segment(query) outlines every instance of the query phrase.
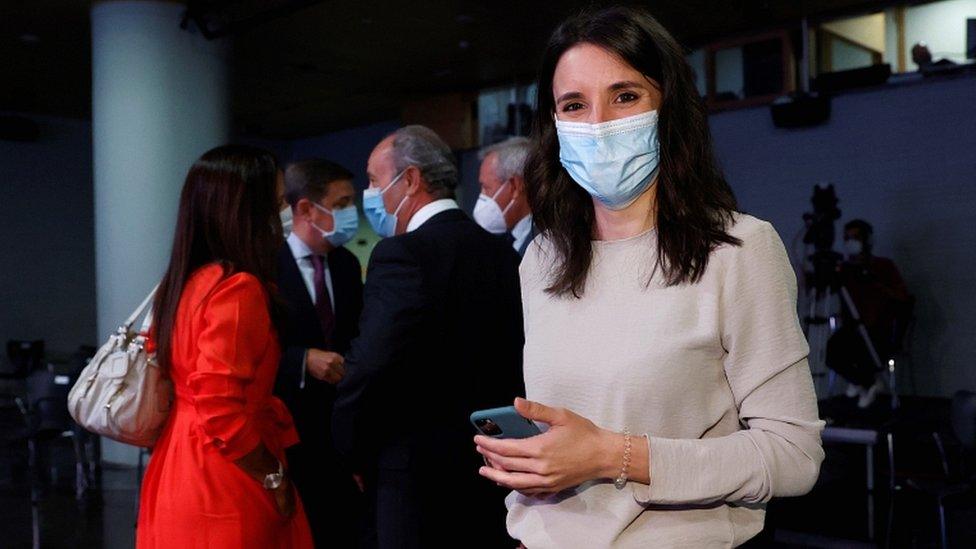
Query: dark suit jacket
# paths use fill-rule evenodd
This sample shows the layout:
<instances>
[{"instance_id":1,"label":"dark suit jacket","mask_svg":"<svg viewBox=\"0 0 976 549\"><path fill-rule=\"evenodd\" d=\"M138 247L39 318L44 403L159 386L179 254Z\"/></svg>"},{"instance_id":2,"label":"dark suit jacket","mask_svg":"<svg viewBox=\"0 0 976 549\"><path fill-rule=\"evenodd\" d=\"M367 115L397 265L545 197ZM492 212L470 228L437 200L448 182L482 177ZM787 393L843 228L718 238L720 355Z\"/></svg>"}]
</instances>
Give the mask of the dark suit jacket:
<instances>
[{"instance_id":1,"label":"dark suit jacket","mask_svg":"<svg viewBox=\"0 0 976 549\"><path fill-rule=\"evenodd\" d=\"M334 296L336 323L331 345L327 346L310 296L290 248L286 245L278 253L278 289L285 302L285 310L280 337L282 356L276 380L275 392L288 406L293 415L302 441L311 443L314 439L329 440L331 407L336 389L306 374L304 389L300 389L304 356L307 349L314 348L345 354L358 331L358 322L362 307L362 273L359 261L351 252L341 247L332 250L327 258Z\"/></svg>"},{"instance_id":2,"label":"dark suit jacket","mask_svg":"<svg viewBox=\"0 0 976 549\"><path fill-rule=\"evenodd\" d=\"M525 254L529 246L538 234L535 224L533 223L529 234L521 245L517 252L520 258L524 257Z\"/></svg>"},{"instance_id":3,"label":"dark suit jacket","mask_svg":"<svg viewBox=\"0 0 976 549\"><path fill-rule=\"evenodd\" d=\"M336 322L331 345L327 345L310 295L289 246L285 245L278 254L278 288L285 305L280 336L282 355L276 379L275 394L285 402L292 414L301 442L288 450L290 473L301 495L317 546L350 547L358 535L358 510L357 493L349 471L341 467L333 447L330 424L335 388L306 374L304 388L300 388L306 349L313 348L345 354L358 331L358 322L362 307L362 273L360 263L352 253L342 247L332 250L327 257L334 297Z\"/></svg>"},{"instance_id":4,"label":"dark suit jacket","mask_svg":"<svg viewBox=\"0 0 976 549\"><path fill-rule=\"evenodd\" d=\"M468 419L473 410L509 405L515 396L523 394L521 367L523 331L518 272L519 257L511 246L480 228L460 210L449 210L435 215L415 231L381 241L374 250L369 264L360 333L346 358L347 377L339 384L333 420L336 447L359 470L373 477L379 495L375 501L380 547L432 547L444 543L470 546L476 540L504 533L504 492L476 473L482 462L473 445L474 430Z\"/></svg>"}]
</instances>

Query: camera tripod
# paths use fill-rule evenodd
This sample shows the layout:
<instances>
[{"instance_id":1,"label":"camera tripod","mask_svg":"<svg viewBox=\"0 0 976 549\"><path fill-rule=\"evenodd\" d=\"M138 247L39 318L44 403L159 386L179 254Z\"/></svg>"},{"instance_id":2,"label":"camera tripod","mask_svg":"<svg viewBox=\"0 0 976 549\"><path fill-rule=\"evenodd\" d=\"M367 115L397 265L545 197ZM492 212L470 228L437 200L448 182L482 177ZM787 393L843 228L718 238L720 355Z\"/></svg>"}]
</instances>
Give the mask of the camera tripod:
<instances>
[{"instance_id":1,"label":"camera tripod","mask_svg":"<svg viewBox=\"0 0 976 549\"><path fill-rule=\"evenodd\" d=\"M887 383L891 396L891 410L897 409L900 404L896 390L895 363L894 359L890 359L884 364L862 320L859 312L847 288L836 279L833 284L820 284L821 280L814 273L815 283L807 286L807 294L809 301L809 313L804 319L804 331L810 347L811 370L828 376L828 382L823 397L829 397L837 373L826 366L826 351L828 339L837 331L837 313L831 308L836 296L846 306L859 335L868 352L876 373L887 371Z\"/></svg>"}]
</instances>

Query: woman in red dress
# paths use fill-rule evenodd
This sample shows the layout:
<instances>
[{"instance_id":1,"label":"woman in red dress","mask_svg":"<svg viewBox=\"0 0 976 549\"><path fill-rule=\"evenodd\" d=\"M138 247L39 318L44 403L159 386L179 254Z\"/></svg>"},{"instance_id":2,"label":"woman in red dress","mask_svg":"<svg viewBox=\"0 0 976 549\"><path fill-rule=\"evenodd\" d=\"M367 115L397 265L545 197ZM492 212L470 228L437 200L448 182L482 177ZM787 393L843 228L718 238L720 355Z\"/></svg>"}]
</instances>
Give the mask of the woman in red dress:
<instances>
[{"instance_id":1,"label":"woman in red dress","mask_svg":"<svg viewBox=\"0 0 976 549\"><path fill-rule=\"evenodd\" d=\"M175 399L165 430L153 450L142 487L137 533L138 548L312 548L312 540L306 517L285 469L284 448L299 441L291 418L283 403L271 395L280 353L274 325L275 298L272 285L275 250L283 242L278 207L282 190L276 163L271 154L251 147L225 146L208 151L192 166L182 190L172 255L154 303L152 338L160 365L174 381Z\"/></svg>"}]
</instances>

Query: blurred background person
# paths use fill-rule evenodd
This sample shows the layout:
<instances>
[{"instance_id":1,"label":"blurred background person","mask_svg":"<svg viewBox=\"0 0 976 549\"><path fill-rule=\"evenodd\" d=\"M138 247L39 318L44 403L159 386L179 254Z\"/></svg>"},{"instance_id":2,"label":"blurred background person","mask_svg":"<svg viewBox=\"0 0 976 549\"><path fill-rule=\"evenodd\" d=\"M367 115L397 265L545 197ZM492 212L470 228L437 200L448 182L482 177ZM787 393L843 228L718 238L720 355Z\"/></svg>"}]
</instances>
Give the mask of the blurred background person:
<instances>
[{"instance_id":1,"label":"blurred background person","mask_svg":"<svg viewBox=\"0 0 976 549\"><path fill-rule=\"evenodd\" d=\"M844 302L841 327L828 340L826 364L849 382L847 397L857 397L859 408L868 408L885 385L878 376L879 368L886 367L888 358L900 348L907 324L910 320L913 301L897 267L891 259L875 256L873 252L873 226L860 218L844 224L844 246L846 257L840 268L840 282L848 291L857 310L859 320L855 319L849 307ZM862 323L882 364L876 364L858 327Z\"/></svg>"},{"instance_id":2,"label":"blurred background person","mask_svg":"<svg viewBox=\"0 0 976 549\"><path fill-rule=\"evenodd\" d=\"M362 272L358 259L344 247L357 232L359 219L351 173L338 164L323 159L312 159L290 164L285 173L285 197L292 214L292 231L278 255L278 287L285 306L281 339L283 351L274 391L292 411L301 442L287 451L293 480L300 493L318 547L350 547L355 545L361 516L361 495L349 472L340 465L333 448L330 425L336 385L344 376L343 357L357 332L362 303Z\"/></svg>"},{"instance_id":3,"label":"blurred background person","mask_svg":"<svg viewBox=\"0 0 976 549\"><path fill-rule=\"evenodd\" d=\"M407 125L382 140L373 150L367 165L370 187L364 194L364 208L384 238L374 248L367 274L360 332L346 358L346 376L339 385L333 423L337 447L364 476L369 498L373 500L378 547L504 547L511 544L504 530L504 510L498 503L503 494L496 486L486 485L474 473L481 462L470 446L472 427L467 419L474 410L498 406L521 392L522 323L517 272L519 257L509 245L481 229L459 209L454 199L458 178L452 152L430 128Z\"/></svg>"},{"instance_id":4,"label":"blurred background person","mask_svg":"<svg viewBox=\"0 0 976 549\"><path fill-rule=\"evenodd\" d=\"M142 549L165 547L284 548L313 547L309 525L286 470L285 449L299 440L286 406L271 394L279 361L277 297L274 288L275 253L281 242L282 184L274 156L262 150L243 146L223 146L208 151L192 165L182 190L170 261L154 299L152 340L159 364L173 379L176 397L166 428L153 450L141 493L136 546Z\"/></svg>"},{"instance_id":5,"label":"blurred background person","mask_svg":"<svg viewBox=\"0 0 976 549\"><path fill-rule=\"evenodd\" d=\"M480 161L479 180L481 191L474 209L473 215L476 222L491 233L504 235L521 257L535 235L531 214L525 190L525 182L523 172L531 144L527 137L514 137L485 148L479 154Z\"/></svg>"}]
</instances>

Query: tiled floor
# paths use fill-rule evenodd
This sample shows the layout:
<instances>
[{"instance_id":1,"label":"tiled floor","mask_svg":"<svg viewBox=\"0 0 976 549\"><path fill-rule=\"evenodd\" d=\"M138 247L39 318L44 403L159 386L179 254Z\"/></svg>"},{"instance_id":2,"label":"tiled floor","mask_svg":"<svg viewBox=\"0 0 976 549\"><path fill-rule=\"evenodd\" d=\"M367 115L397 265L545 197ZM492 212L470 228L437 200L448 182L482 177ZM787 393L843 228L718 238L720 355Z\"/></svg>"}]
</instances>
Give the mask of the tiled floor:
<instances>
[{"instance_id":1,"label":"tiled floor","mask_svg":"<svg viewBox=\"0 0 976 549\"><path fill-rule=\"evenodd\" d=\"M133 547L136 510L135 469L103 469L101 495L93 494L83 502L76 502L70 479L65 479L56 486L47 488L42 494L39 510L40 522L40 547L54 549L100 549L120 549ZM19 480L13 482L7 477L0 485L0 547L15 549L32 547L32 526L28 487L26 482ZM20 478L24 474L14 473Z\"/></svg>"}]
</instances>

